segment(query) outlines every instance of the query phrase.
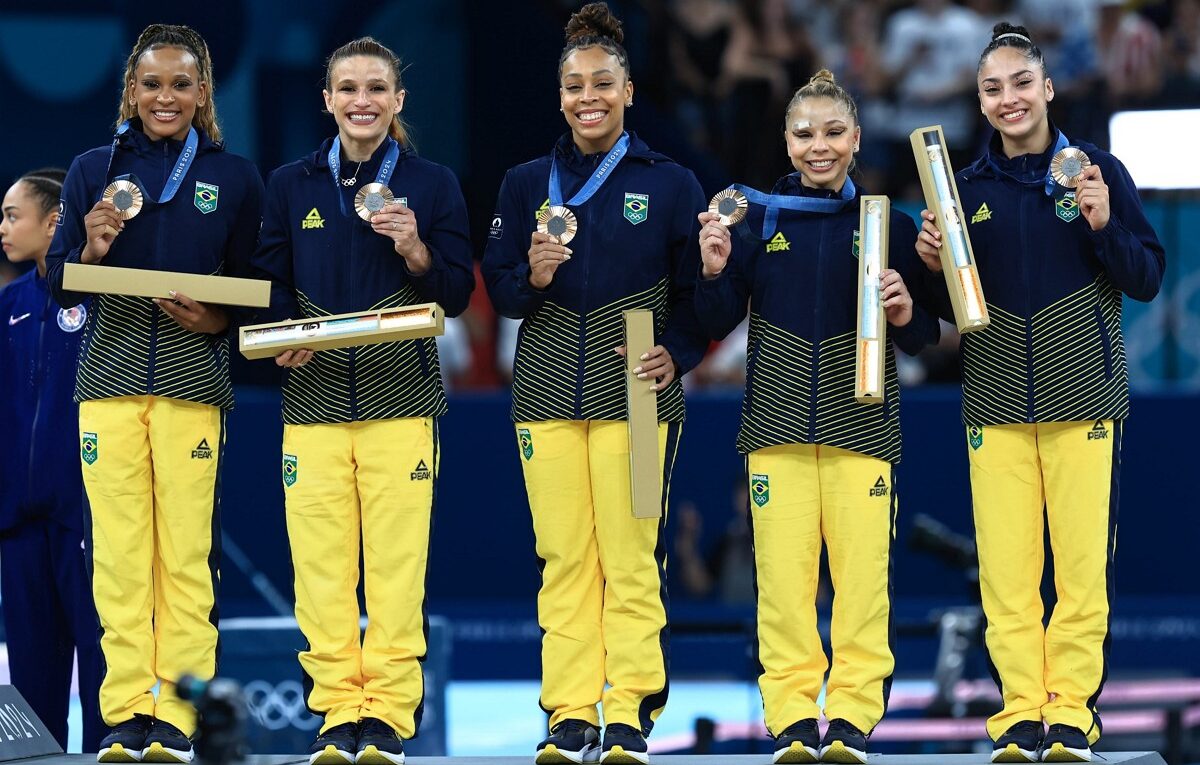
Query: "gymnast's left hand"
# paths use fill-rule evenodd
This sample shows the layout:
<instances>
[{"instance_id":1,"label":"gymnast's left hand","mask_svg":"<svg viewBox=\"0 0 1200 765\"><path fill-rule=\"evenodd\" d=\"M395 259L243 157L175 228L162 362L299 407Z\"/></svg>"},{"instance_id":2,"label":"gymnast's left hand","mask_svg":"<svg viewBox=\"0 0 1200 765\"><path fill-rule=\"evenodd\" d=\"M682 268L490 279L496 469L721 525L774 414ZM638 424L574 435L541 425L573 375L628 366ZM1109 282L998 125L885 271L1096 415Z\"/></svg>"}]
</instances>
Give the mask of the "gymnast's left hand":
<instances>
[{"instance_id":1,"label":"gymnast's left hand","mask_svg":"<svg viewBox=\"0 0 1200 765\"><path fill-rule=\"evenodd\" d=\"M415 276L423 275L431 266L431 256L427 247L419 237L415 214L406 204L394 203L385 206L370 219L371 227L377 233L392 239L395 252L405 259L408 271Z\"/></svg>"},{"instance_id":2,"label":"gymnast's left hand","mask_svg":"<svg viewBox=\"0 0 1200 765\"><path fill-rule=\"evenodd\" d=\"M893 269L885 269L880 272L880 293L883 307L889 324L898 327L903 327L911 321L913 313L913 300L899 272Z\"/></svg>"},{"instance_id":3,"label":"gymnast's left hand","mask_svg":"<svg viewBox=\"0 0 1200 765\"><path fill-rule=\"evenodd\" d=\"M205 334L217 334L223 332L228 326L228 318L224 310L217 306L197 302L182 293L170 291L171 299L154 298L154 303L182 327L190 331Z\"/></svg>"},{"instance_id":4,"label":"gymnast's left hand","mask_svg":"<svg viewBox=\"0 0 1200 765\"><path fill-rule=\"evenodd\" d=\"M676 377L676 366L668 350L663 345L656 345L648 351L640 356L641 365L632 370L640 380L653 379L657 382L650 387L657 392L665 389ZM626 354L626 346L619 346L614 349L616 353L624 358Z\"/></svg>"},{"instance_id":5,"label":"gymnast's left hand","mask_svg":"<svg viewBox=\"0 0 1200 765\"><path fill-rule=\"evenodd\" d=\"M1099 231L1107 225L1110 218L1110 199L1109 188L1103 179L1100 167L1096 165L1092 165L1084 170L1082 179L1076 189L1076 201L1083 216L1093 231Z\"/></svg>"}]
</instances>

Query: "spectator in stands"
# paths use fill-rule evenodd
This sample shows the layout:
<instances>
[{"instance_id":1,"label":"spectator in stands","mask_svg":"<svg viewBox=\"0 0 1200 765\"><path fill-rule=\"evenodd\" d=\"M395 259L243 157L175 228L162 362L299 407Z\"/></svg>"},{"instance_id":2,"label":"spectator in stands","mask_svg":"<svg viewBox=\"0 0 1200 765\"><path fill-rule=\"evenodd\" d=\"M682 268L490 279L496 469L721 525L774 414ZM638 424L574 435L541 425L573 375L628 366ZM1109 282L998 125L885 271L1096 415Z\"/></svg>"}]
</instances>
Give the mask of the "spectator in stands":
<instances>
[{"instance_id":1,"label":"spectator in stands","mask_svg":"<svg viewBox=\"0 0 1200 765\"><path fill-rule=\"evenodd\" d=\"M1111 111L1133 108L1143 108L1152 104L1162 88L1164 69L1162 36L1154 25L1128 6L1126 0L1099 0L1100 7L1096 29L1096 49L1099 53L1099 67L1104 77L1107 103Z\"/></svg>"}]
</instances>

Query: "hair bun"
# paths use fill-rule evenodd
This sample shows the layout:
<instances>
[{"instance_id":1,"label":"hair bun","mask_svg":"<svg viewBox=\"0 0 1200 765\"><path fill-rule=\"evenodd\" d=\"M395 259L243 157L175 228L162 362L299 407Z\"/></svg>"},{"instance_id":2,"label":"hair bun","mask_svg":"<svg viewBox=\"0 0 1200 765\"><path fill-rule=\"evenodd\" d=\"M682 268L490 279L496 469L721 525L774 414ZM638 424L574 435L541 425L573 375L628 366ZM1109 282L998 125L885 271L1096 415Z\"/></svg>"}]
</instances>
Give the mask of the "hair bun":
<instances>
[{"instance_id":1,"label":"hair bun","mask_svg":"<svg viewBox=\"0 0 1200 765\"><path fill-rule=\"evenodd\" d=\"M994 25L991 39L993 43L1005 35L1016 35L1024 38L1031 46L1033 43L1032 38L1026 26L1016 25L1006 22L1000 22Z\"/></svg>"},{"instance_id":2,"label":"hair bun","mask_svg":"<svg viewBox=\"0 0 1200 765\"><path fill-rule=\"evenodd\" d=\"M829 70L823 68L817 72L810 78L809 83L811 85L822 82L826 82L832 85L837 85L834 74Z\"/></svg>"},{"instance_id":3,"label":"hair bun","mask_svg":"<svg viewBox=\"0 0 1200 765\"><path fill-rule=\"evenodd\" d=\"M588 4L572 15L565 29L565 39L568 44L586 37L599 37L608 38L619 44L623 42L624 35L621 21L614 16L605 2L594 2Z\"/></svg>"}]
</instances>

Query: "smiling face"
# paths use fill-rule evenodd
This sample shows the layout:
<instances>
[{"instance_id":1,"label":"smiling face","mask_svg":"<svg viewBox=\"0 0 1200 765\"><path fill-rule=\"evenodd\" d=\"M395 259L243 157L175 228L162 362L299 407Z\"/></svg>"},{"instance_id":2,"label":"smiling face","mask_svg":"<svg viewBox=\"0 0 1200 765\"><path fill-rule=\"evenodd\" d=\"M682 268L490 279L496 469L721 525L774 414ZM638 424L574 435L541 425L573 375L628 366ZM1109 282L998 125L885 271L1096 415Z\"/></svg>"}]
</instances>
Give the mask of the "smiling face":
<instances>
[{"instance_id":1,"label":"smiling face","mask_svg":"<svg viewBox=\"0 0 1200 765\"><path fill-rule=\"evenodd\" d=\"M334 117L343 142L377 147L388 133L394 117L403 109L405 93L403 89L397 90L394 73L388 62L376 56L358 55L342 59L333 66L328 89L323 91L326 108Z\"/></svg>"},{"instance_id":2,"label":"smiling face","mask_svg":"<svg viewBox=\"0 0 1200 765\"><path fill-rule=\"evenodd\" d=\"M859 145L860 129L844 105L833 98L822 96L806 97L792 107L787 116L785 136L788 154L794 168L802 174L802 181L806 186L837 191L844 185L853 156Z\"/></svg>"},{"instance_id":3,"label":"smiling face","mask_svg":"<svg viewBox=\"0 0 1200 765\"><path fill-rule=\"evenodd\" d=\"M127 99L135 105L145 133L153 140L168 138L179 140L185 138L191 126L198 107L203 105L208 95L208 84L200 81L196 59L189 51L176 47L164 47L146 51L137 62L133 77L127 85Z\"/></svg>"},{"instance_id":4,"label":"smiling face","mask_svg":"<svg viewBox=\"0 0 1200 765\"><path fill-rule=\"evenodd\" d=\"M16 263L30 261L40 261L48 250L55 231L57 219L57 211L44 212L36 197L25 182L19 181L9 188L2 202L2 217L0 221L0 245L9 261Z\"/></svg>"},{"instance_id":5,"label":"smiling face","mask_svg":"<svg viewBox=\"0 0 1200 765\"><path fill-rule=\"evenodd\" d=\"M560 104L566 120L572 131L576 145L586 154L609 151L624 130L624 111L633 94L633 86L616 57L598 45L573 51L563 62L560 84Z\"/></svg>"},{"instance_id":6,"label":"smiling face","mask_svg":"<svg viewBox=\"0 0 1200 765\"><path fill-rule=\"evenodd\" d=\"M984 60L978 75L979 97L982 111L990 123L1001 135L1006 154L1011 156L1043 150L1049 139L1048 104L1054 97L1053 85L1039 65L1029 61L1021 50L1013 47L999 47Z\"/></svg>"}]
</instances>

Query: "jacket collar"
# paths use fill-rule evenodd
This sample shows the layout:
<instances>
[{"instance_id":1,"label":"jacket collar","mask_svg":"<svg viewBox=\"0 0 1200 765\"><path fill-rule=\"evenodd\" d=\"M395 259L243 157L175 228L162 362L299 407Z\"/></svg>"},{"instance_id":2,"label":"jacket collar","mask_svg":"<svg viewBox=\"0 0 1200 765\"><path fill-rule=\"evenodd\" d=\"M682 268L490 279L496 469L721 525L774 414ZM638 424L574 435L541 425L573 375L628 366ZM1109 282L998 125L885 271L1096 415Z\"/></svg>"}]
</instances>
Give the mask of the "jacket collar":
<instances>
[{"instance_id":1,"label":"jacket collar","mask_svg":"<svg viewBox=\"0 0 1200 765\"><path fill-rule=\"evenodd\" d=\"M1049 146L1042 152L1034 154L1025 154L1010 158L1006 156L1003 150L1002 135L994 130L984 154L968 167L965 172L965 177L996 177L1001 173L1017 180L1030 183L1041 181L1045 176L1052 158L1056 138L1059 131L1053 121L1048 121L1052 139Z\"/></svg>"},{"instance_id":2,"label":"jacket collar","mask_svg":"<svg viewBox=\"0 0 1200 765\"><path fill-rule=\"evenodd\" d=\"M122 150L130 151L140 156L156 156L162 151L162 147L165 143L172 155L178 155L182 150L185 141L167 138L153 141L147 136L143 129L143 124L140 118L135 117L130 120L130 128L116 138L118 145ZM224 149L224 143L213 141L202 128L197 127L198 139L197 155L211 151L220 151Z\"/></svg>"},{"instance_id":3,"label":"jacket collar","mask_svg":"<svg viewBox=\"0 0 1200 765\"><path fill-rule=\"evenodd\" d=\"M566 168L578 175L589 176L608 152L584 155L575 144L571 132L567 131L557 140L552 155ZM633 131L629 131L630 142L628 150L625 156L626 160L636 160L652 164L656 162L672 162L670 158L652 150Z\"/></svg>"},{"instance_id":4,"label":"jacket collar","mask_svg":"<svg viewBox=\"0 0 1200 765\"><path fill-rule=\"evenodd\" d=\"M328 156L334 141L334 136L324 139L317 151L304 157L304 165L307 172L311 173L315 171L329 172ZM377 148L370 159L363 163L363 167L378 167L388 144L385 140ZM408 145L401 145L397 164L410 157L416 156L416 152ZM346 161L343 157L343 168Z\"/></svg>"},{"instance_id":5,"label":"jacket collar","mask_svg":"<svg viewBox=\"0 0 1200 765\"><path fill-rule=\"evenodd\" d=\"M780 178L773 187L772 195L802 196L816 198L834 199L839 197L841 189L837 190L819 189L805 186L802 181L802 175L797 171ZM863 193L856 184L855 193L855 199Z\"/></svg>"}]
</instances>

